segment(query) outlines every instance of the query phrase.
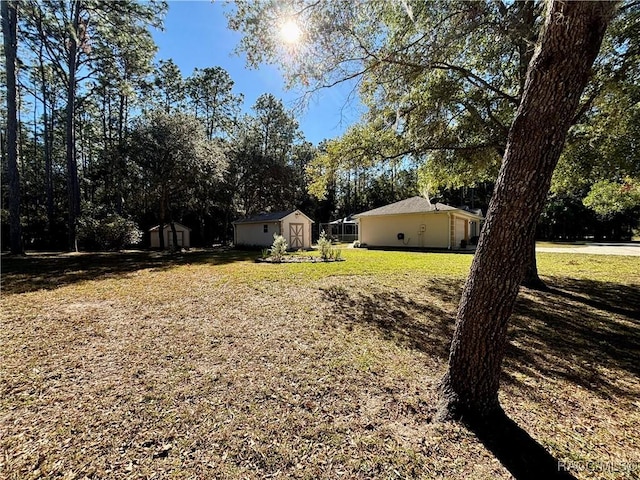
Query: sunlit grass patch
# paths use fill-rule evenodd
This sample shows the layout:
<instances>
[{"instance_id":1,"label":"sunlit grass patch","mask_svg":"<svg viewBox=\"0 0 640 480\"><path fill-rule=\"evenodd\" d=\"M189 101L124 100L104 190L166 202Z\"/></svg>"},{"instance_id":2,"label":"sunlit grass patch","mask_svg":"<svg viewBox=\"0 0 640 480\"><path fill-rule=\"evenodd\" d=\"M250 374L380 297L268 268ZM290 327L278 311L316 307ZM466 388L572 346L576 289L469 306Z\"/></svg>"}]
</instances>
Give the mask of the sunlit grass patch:
<instances>
[{"instance_id":1,"label":"sunlit grass patch","mask_svg":"<svg viewBox=\"0 0 640 480\"><path fill-rule=\"evenodd\" d=\"M577 255L569 253L543 253L537 253L538 268L542 276L575 278L616 283L640 285L640 257L611 255Z\"/></svg>"}]
</instances>

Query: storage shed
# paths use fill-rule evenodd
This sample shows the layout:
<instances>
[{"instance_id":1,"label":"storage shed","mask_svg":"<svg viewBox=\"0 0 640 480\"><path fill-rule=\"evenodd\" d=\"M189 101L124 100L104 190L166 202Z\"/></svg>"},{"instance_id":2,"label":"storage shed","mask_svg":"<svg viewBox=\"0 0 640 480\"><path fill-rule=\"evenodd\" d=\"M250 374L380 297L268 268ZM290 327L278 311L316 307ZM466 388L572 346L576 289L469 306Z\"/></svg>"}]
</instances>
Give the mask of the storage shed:
<instances>
[{"instance_id":1,"label":"storage shed","mask_svg":"<svg viewBox=\"0 0 640 480\"><path fill-rule=\"evenodd\" d=\"M186 248L190 248L190 237L191 229L177 222L174 222L177 234L178 246ZM151 248L160 248L159 231L159 225L156 225L149 230L150 236L150 244ZM164 224L164 240L166 248L173 246L173 237L170 224Z\"/></svg>"},{"instance_id":2,"label":"storage shed","mask_svg":"<svg viewBox=\"0 0 640 480\"><path fill-rule=\"evenodd\" d=\"M441 203L432 204L428 199L417 196L355 215L359 225L358 238L361 244L374 247L427 248L459 249L467 246L471 238L479 235L480 225L484 218L480 210L469 210L462 208L457 208Z\"/></svg>"},{"instance_id":3,"label":"storage shed","mask_svg":"<svg viewBox=\"0 0 640 480\"><path fill-rule=\"evenodd\" d=\"M264 247L273 245L273 233L284 236L290 249L311 249L311 228L313 220L299 210L291 210L280 212L264 213L233 222L234 230L234 245L239 246L249 246Z\"/></svg>"}]
</instances>

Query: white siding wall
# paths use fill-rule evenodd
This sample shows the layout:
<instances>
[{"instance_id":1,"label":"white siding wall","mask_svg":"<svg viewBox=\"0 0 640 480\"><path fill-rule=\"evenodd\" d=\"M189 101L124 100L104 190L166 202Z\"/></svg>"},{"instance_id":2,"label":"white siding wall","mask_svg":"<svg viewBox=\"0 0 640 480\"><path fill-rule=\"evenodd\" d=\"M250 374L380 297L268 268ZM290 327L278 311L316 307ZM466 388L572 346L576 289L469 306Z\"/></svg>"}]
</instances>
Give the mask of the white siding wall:
<instances>
[{"instance_id":1,"label":"white siding wall","mask_svg":"<svg viewBox=\"0 0 640 480\"><path fill-rule=\"evenodd\" d=\"M292 244L290 237L290 224L303 224L303 244L302 248L311 248L312 221L301 212L296 216L294 212L278 221L272 221L260 223L243 223L235 224L235 244L249 246L271 246L273 243L273 235L276 233L284 236L290 248ZM268 232L264 232L264 225L268 225Z\"/></svg>"},{"instance_id":2,"label":"white siding wall","mask_svg":"<svg viewBox=\"0 0 640 480\"><path fill-rule=\"evenodd\" d=\"M359 217L359 242L372 246L409 247L444 248L448 248L450 226L448 213L412 214L372 216ZM397 240L397 233L404 233L404 240ZM424 232L421 232L421 225L424 225Z\"/></svg>"},{"instance_id":3,"label":"white siding wall","mask_svg":"<svg viewBox=\"0 0 640 480\"><path fill-rule=\"evenodd\" d=\"M273 243L273 237L274 233L281 234L280 229L280 221L272 222L258 223L243 223L235 225L235 241L236 245L259 246L271 246ZM268 232L264 233L264 225L268 225Z\"/></svg>"}]
</instances>

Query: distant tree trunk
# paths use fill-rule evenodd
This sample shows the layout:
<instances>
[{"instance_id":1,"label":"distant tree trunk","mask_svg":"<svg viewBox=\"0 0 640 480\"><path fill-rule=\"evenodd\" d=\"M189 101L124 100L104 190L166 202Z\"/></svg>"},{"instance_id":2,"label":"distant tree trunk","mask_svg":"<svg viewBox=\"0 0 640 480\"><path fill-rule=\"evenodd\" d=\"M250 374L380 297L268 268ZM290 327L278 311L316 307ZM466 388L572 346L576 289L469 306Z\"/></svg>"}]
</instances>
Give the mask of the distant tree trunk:
<instances>
[{"instance_id":1,"label":"distant tree trunk","mask_svg":"<svg viewBox=\"0 0 640 480\"><path fill-rule=\"evenodd\" d=\"M120 93L119 97L118 112L118 123L117 127L118 129L117 133L118 139L118 143L121 147L123 145L124 135L124 129L125 107L125 103L126 97L124 93Z\"/></svg>"},{"instance_id":2,"label":"distant tree trunk","mask_svg":"<svg viewBox=\"0 0 640 480\"><path fill-rule=\"evenodd\" d=\"M523 96L508 137L507 147L472 267L461 298L450 353L448 370L441 382L438 415L439 419L486 417L499 410L498 393L502 362L507 340L507 325L524 273L525 262L534 238L537 220L543 208L553 172L561 153L568 129L598 52L608 23L617 5L613 2L570 2L554 1L548 5L546 18L537 49L530 64Z\"/></svg>"},{"instance_id":3,"label":"distant tree trunk","mask_svg":"<svg viewBox=\"0 0 640 480\"><path fill-rule=\"evenodd\" d=\"M161 188L160 205L160 218L158 236L159 234L159 246L160 250L165 250L164 231L164 227L166 223L166 195L164 187Z\"/></svg>"},{"instance_id":4,"label":"distant tree trunk","mask_svg":"<svg viewBox=\"0 0 640 480\"><path fill-rule=\"evenodd\" d=\"M53 177L52 149L53 113L50 120L49 115L48 103L49 97L47 86L47 81L44 64L44 47L41 42L38 57L42 99L43 145L43 150L45 169L45 181L47 222L49 238L49 242L53 241L54 221L54 200ZM50 110L53 112L53 106Z\"/></svg>"},{"instance_id":5,"label":"distant tree trunk","mask_svg":"<svg viewBox=\"0 0 640 480\"><path fill-rule=\"evenodd\" d=\"M165 249L165 245L163 231L165 226L165 222L161 219L158 229L159 247L160 251Z\"/></svg>"},{"instance_id":6,"label":"distant tree trunk","mask_svg":"<svg viewBox=\"0 0 640 480\"><path fill-rule=\"evenodd\" d=\"M179 249L177 231L175 226L175 222L171 219L170 224L170 225L172 233L173 244L172 251L178 251Z\"/></svg>"},{"instance_id":7,"label":"distant tree trunk","mask_svg":"<svg viewBox=\"0 0 640 480\"><path fill-rule=\"evenodd\" d=\"M543 291L548 289L548 287L545 283L539 276L537 267L537 263L535 247L535 234L530 242L526 247L525 271L521 285L528 288Z\"/></svg>"},{"instance_id":8,"label":"distant tree trunk","mask_svg":"<svg viewBox=\"0 0 640 480\"><path fill-rule=\"evenodd\" d=\"M10 251L14 254L22 254L23 252L20 218L21 197L18 164L18 134L17 103L16 68L17 44L17 14L18 2L2 0L1 5L2 26L6 66L7 104L7 148L9 199Z\"/></svg>"},{"instance_id":9,"label":"distant tree trunk","mask_svg":"<svg viewBox=\"0 0 640 480\"><path fill-rule=\"evenodd\" d=\"M65 132L68 199L68 249L75 252L77 248L76 228L78 217L80 213L80 195L78 177L78 170L75 155L75 111L77 56L78 50L78 38L80 18L80 1L72 2L73 31L69 35L67 41L68 82L67 89L66 123Z\"/></svg>"}]
</instances>

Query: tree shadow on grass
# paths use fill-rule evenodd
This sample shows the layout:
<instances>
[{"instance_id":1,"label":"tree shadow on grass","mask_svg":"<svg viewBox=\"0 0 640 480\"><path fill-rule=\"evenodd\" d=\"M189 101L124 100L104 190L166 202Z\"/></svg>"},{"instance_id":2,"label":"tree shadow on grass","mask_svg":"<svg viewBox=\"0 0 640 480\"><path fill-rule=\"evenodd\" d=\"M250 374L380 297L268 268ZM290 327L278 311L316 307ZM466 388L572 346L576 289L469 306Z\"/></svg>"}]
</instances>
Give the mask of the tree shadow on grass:
<instances>
[{"instance_id":1,"label":"tree shadow on grass","mask_svg":"<svg viewBox=\"0 0 640 480\"><path fill-rule=\"evenodd\" d=\"M563 479L569 480L575 479L559 461L515 422L503 412L499 412L490 418L479 421L471 421L465 422L466 426L475 434L478 439L502 464L516 480Z\"/></svg>"},{"instance_id":2,"label":"tree shadow on grass","mask_svg":"<svg viewBox=\"0 0 640 480\"><path fill-rule=\"evenodd\" d=\"M447 311L440 305L420 299L409 298L399 292L380 289L355 293L342 287L333 286L323 290L323 295L331 312L329 316L332 320L344 325L360 324L375 327L375 332L385 339L392 340L402 346L422 351L443 360L447 358L453 331L454 318L451 310ZM430 287L429 291L439 290L443 296L448 290L458 291L461 286L460 280L446 280Z\"/></svg>"},{"instance_id":3,"label":"tree shadow on grass","mask_svg":"<svg viewBox=\"0 0 640 480\"><path fill-rule=\"evenodd\" d=\"M517 371L526 375L555 374L571 382L587 388L602 396L632 394L615 384L614 379L594 367L624 370L636 376L640 375L640 288L622 284L562 278L554 278L550 283L554 286L545 292L524 289L518 299L512 319L506 356L505 381L516 382L513 372ZM413 348L442 359L447 359L455 320L455 314L463 281L456 279L438 279L426 282L421 294L410 298L400 290L392 290L372 287L367 291L356 291L342 287L329 287L323 291L333 319L345 324L356 323L372 326L379 335L406 347Z\"/></svg>"},{"instance_id":4,"label":"tree shadow on grass","mask_svg":"<svg viewBox=\"0 0 640 480\"><path fill-rule=\"evenodd\" d=\"M226 249L195 250L171 254L167 252L151 251L104 252L88 253L35 253L24 256L14 256L6 255L2 257L2 294L24 293L44 289L49 290L70 284L112 276L126 275L143 269L165 270L179 265L208 263L218 265L249 260L256 256L255 252Z\"/></svg>"},{"instance_id":5,"label":"tree shadow on grass","mask_svg":"<svg viewBox=\"0 0 640 480\"><path fill-rule=\"evenodd\" d=\"M550 287L550 293L560 296L570 301L582 303L592 308L608 312L613 314L625 316L640 323L640 287L636 286L624 285L586 280L556 279L554 283L557 287Z\"/></svg>"},{"instance_id":6,"label":"tree shadow on grass","mask_svg":"<svg viewBox=\"0 0 640 480\"><path fill-rule=\"evenodd\" d=\"M563 278L557 278L550 282L553 286L548 292L525 291L518 299L510 333L511 342L507 350L505 376L506 382L517 383L515 372L529 376L541 371L546 375L565 380L582 387L605 399L624 398L631 400L637 396L637 391L619 380L618 372L623 371L635 376L640 375L640 288L630 285Z\"/></svg>"},{"instance_id":7,"label":"tree shadow on grass","mask_svg":"<svg viewBox=\"0 0 640 480\"><path fill-rule=\"evenodd\" d=\"M524 289L519 297L511 323L503 380L515 384L524 394L532 388L517 378L551 376L585 388L593 394L616 401L624 399L630 402L637 402L637 389L627 382L619 382L621 370L634 377L640 375L640 288L631 285L554 277L549 283L554 286L545 292ZM373 327L378 334L403 346L420 350L441 360L447 360L462 282L458 280L437 279L426 283L423 292L410 299L399 290L376 289L366 292L354 292L341 287L334 287L324 290L325 301L330 302L333 319L348 323L358 323ZM556 458L505 414L501 413L487 422L466 422L467 426L517 480L542 479L575 479Z\"/></svg>"}]
</instances>

